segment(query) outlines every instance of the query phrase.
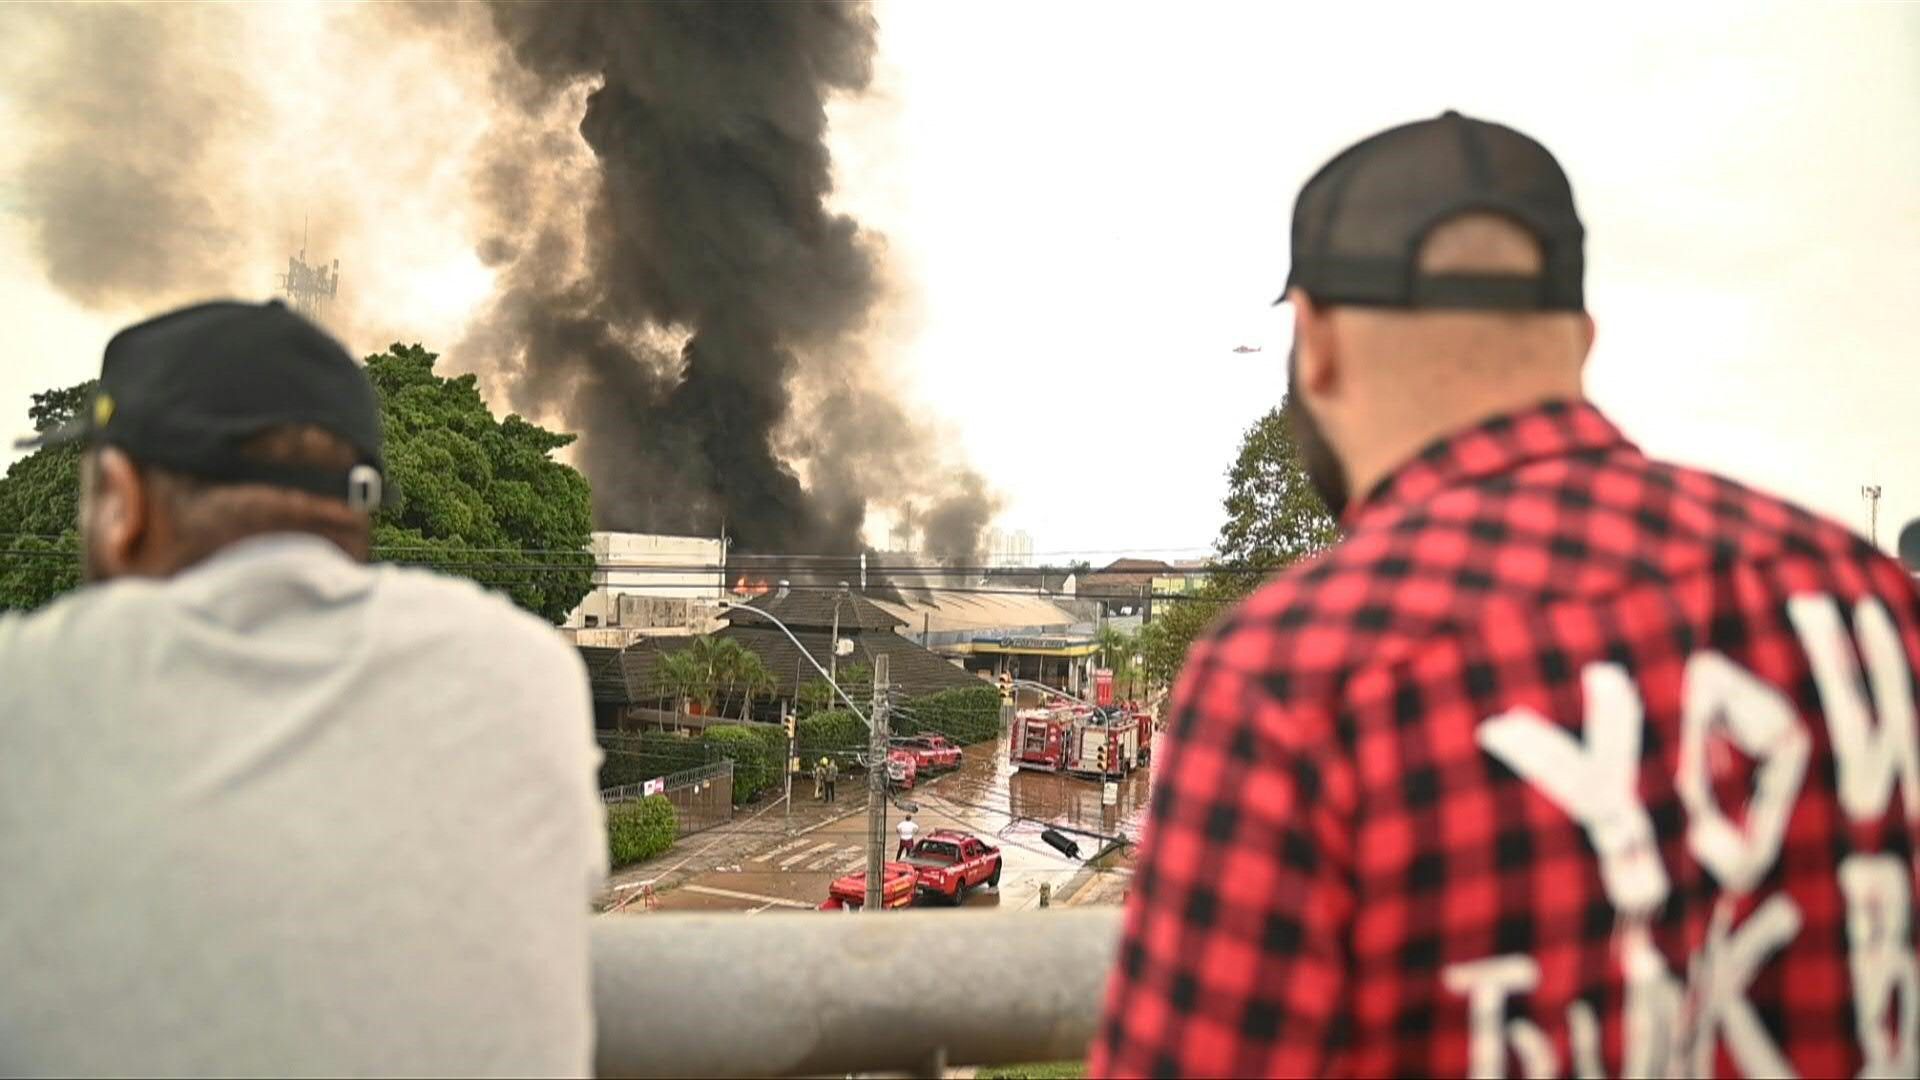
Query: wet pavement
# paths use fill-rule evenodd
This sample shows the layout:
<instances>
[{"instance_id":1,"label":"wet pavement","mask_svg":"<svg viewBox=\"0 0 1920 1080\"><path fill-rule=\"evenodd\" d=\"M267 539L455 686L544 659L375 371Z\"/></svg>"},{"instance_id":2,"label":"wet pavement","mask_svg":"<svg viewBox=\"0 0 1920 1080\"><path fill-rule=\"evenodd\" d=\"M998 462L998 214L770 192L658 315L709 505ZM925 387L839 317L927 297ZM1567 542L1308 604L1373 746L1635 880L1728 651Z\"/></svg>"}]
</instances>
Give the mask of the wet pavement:
<instances>
[{"instance_id":1,"label":"wet pavement","mask_svg":"<svg viewBox=\"0 0 1920 1080\"><path fill-rule=\"evenodd\" d=\"M1058 826L1137 840L1145 821L1150 772L1143 768L1117 783L1117 805L1103 806L1101 782L1064 775L1013 770L1004 739L967 748L961 768L895 795L896 802L916 804L915 819L922 833L947 827L972 832L1002 850L1003 866L999 888L977 887L966 896L963 907L1025 909L1039 906L1042 884L1049 886L1055 904L1119 903L1130 875L1131 850L1114 851L1094 868L1058 853L1040 838L1044 828ZM662 860L684 859L683 848L714 853L702 862L685 862L671 884L661 881L657 910L760 912L814 907L825 899L830 881L843 874L865 870L867 815L859 776L839 786L844 813L822 819L823 806L811 805L811 784L795 784L795 828L789 832L779 811L749 817L689 839ZM1091 859L1105 846L1097 837L1070 833L1084 858ZM894 828L905 814L898 804L888 806L888 856L893 855Z\"/></svg>"}]
</instances>

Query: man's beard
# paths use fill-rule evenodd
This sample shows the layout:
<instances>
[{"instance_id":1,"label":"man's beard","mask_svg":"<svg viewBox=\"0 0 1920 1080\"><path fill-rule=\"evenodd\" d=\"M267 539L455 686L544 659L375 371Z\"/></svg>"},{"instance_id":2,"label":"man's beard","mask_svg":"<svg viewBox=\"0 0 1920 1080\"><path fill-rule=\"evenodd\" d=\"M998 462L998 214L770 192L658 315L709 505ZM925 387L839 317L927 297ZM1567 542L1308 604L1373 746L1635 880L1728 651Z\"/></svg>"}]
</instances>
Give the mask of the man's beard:
<instances>
[{"instance_id":1,"label":"man's beard","mask_svg":"<svg viewBox=\"0 0 1920 1080\"><path fill-rule=\"evenodd\" d=\"M1298 379L1297 343L1290 349L1288 363L1288 393L1283 411L1309 483L1337 522L1344 516L1350 497L1347 473L1330 442L1304 402Z\"/></svg>"}]
</instances>

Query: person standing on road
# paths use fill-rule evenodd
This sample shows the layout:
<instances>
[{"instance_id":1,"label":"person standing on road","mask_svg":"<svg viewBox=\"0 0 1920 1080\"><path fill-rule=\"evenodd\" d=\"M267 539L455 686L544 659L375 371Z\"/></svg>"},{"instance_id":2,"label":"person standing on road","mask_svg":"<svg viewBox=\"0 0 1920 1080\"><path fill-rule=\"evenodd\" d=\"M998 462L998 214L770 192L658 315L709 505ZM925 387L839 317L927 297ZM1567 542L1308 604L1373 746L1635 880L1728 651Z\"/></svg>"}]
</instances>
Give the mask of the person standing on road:
<instances>
[{"instance_id":1,"label":"person standing on road","mask_svg":"<svg viewBox=\"0 0 1920 1080\"><path fill-rule=\"evenodd\" d=\"M581 658L545 622L465 580L369 561L373 514L388 482L379 405L366 373L335 340L280 304L204 303L128 328L108 342L97 387L76 421L35 441L81 444L80 537L87 585L33 614L0 616L0 1075L588 1075L593 1066L587 913L605 877L607 850L588 685Z\"/></svg>"},{"instance_id":2,"label":"person standing on road","mask_svg":"<svg viewBox=\"0 0 1920 1080\"><path fill-rule=\"evenodd\" d=\"M903 819L897 826L898 842L898 847L896 858L905 858L911 847L918 830L911 813L905 815Z\"/></svg>"},{"instance_id":3,"label":"person standing on road","mask_svg":"<svg viewBox=\"0 0 1920 1080\"><path fill-rule=\"evenodd\" d=\"M811 771L814 787L814 796L817 801L824 801L826 792L825 784L826 766L826 757L815 763Z\"/></svg>"},{"instance_id":4,"label":"person standing on road","mask_svg":"<svg viewBox=\"0 0 1920 1080\"><path fill-rule=\"evenodd\" d=\"M837 783L838 769L837 762L830 758L823 758L825 773L825 802L832 803L837 801Z\"/></svg>"},{"instance_id":5,"label":"person standing on road","mask_svg":"<svg viewBox=\"0 0 1920 1080\"><path fill-rule=\"evenodd\" d=\"M1451 114L1382 132L1339 155L1307 183L1295 203L1288 289L1294 324L1286 411L1311 484L1343 524L1344 542L1267 584L1193 647L1180 680L1115 970L1088 1067L1091 1075L1915 1075L1920 1074L1913 866L1920 843L1920 754L1915 714L1920 598L1903 569L1848 529L1716 476L1650 460L1582 396L1582 369L1595 333L1583 301L1583 233L1566 176L1544 146L1510 128Z\"/></svg>"}]
</instances>

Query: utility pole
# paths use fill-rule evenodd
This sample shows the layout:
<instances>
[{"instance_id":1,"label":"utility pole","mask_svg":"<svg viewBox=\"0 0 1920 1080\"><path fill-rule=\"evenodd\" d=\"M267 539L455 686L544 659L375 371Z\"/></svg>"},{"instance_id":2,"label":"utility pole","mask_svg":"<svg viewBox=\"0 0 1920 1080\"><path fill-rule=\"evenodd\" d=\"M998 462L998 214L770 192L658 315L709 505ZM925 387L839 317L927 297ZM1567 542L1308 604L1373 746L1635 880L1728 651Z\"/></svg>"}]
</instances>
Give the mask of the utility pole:
<instances>
[{"instance_id":1,"label":"utility pole","mask_svg":"<svg viewBox=\"0 0 1920 1080\"><path fill-rule=\"evenodd\" d=\"M1877 506L1882 494L1882 486L1876 485L1864 485L1860 488L1862 496L1868 501L1869 515L1869 539L1877 548Z\"/></svg>"},{"instance_id":2,"label":"utility pole","mask_svg":"<svg viewBox=\"0 0 1920 1080\"><path fill-rule=\"evenodd\" d=\"M884 910L884 872L887 820L886 804L887 796L888 681L890 657L884 653L874 656L874 677L869 746L869 829L866 886L863 911L876 913Z\"/></svg>"},{"instance_id":3,"label":"utility pole","mask_svg":"<svg viewBox=\"0 0 1920 1080\"><path fill-rule=\"evenodd\" d=\"M837 684L837 658L839 654L839 626L840 604L847 585L843 581L835 595L832 621L828 677L830 682Z\"/></svg>"}]
</instances>

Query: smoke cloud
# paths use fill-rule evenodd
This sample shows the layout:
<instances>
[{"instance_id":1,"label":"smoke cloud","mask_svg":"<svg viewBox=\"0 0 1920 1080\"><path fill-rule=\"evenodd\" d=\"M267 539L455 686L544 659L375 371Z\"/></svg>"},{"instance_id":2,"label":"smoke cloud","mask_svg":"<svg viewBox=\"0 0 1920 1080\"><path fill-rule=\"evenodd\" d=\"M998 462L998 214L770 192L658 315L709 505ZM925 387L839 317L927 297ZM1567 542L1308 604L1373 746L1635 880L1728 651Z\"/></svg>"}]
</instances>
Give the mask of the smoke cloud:
<instances>
[{"instance_id":1,"label":"smoke cloud","mask_svg":"<svg viewBox=\"0 0 1920 1080\"><path fill-rule=\"evenodd\" d=\"M937 470L921 430L909 423L860 339L884 293L881 242L827 204L834 183L826 140L829 97L863 90L870 80L876 28L868 8L840 3L498 5L491 7L492 24L515 64L506 96L522 114L516 129L544 139L554 126L543 118L583 94L578 130L597 167L589 171L543 169L543 156L502 137L486 177L499 228L481 246L505 264L503 292L472 347L501 356L514 372L515 401L533 412L553 405L581 431L580 462L595 486L597 515L611 527L666 532L730 532L746 550L848 551L858 549L870 502L933 496L941 507L926 546L965 558L994 506L976 477ZM540 198L529 190L558 184L564 196ZM529 204L550 210L529 218Z\"/></svg>"},{"instance_id":2,"label":"smoke cloud","mask_svg":"<svg viewBox=\"0 0 1920 1080\"><path fill-rule=\"evenodd\" d=\"M0 15L9 57L3 70L16 101L31 113L39 135L17 166L17 203L50 283L81 302L96 306L145 301L167 292L167 281L221 292L230 282L240 223L217 212L234 195L231 174L222 167L233 141L247 133L248 119L232 100L212 88L235 77L227 57L212 43L217 12L191 7L170 11L86 4L62 10L58 21L20 6Z\"/></svg>"},{"instance_id":3,"label":"smoke cloud","mask_svg":"<svg viewBox=\"0 0 1920 1080\"><path fill-rule=\"evenodd\" d=\"M745 552L859 551L872 514L915 517L926 550L955 562L973 561L996 502L979 476L947 459L922 416L908 411L867 339L891 299L883 240L834 208L826 108L837 95L860 95L871 79L877 29L868 7L834 3L660 3L280 7L65 5L0 13L7 40L28 44L0 61L0 88L23 107L11 120L30 137L0 167L50 283L87 306L126 315L208 294L264 295L309 218L313 261L342 260L341 298L328 323L363 352L396 340L450 343L449 363L480 374L497 402L580 434L574 460L590 478L600 527L711 536L724 528Z\"/></svg>"}]
</instances>

